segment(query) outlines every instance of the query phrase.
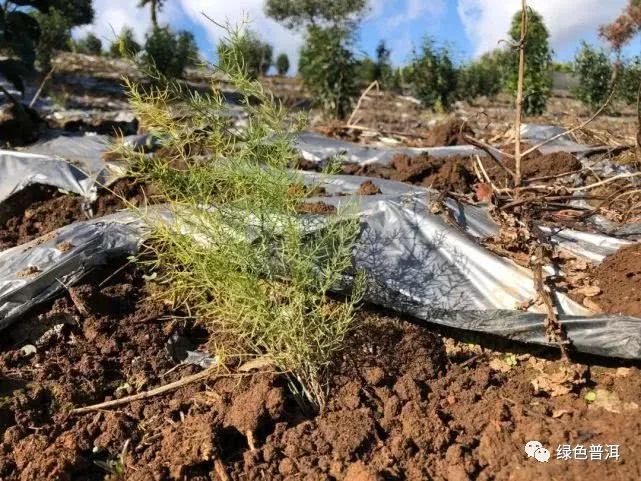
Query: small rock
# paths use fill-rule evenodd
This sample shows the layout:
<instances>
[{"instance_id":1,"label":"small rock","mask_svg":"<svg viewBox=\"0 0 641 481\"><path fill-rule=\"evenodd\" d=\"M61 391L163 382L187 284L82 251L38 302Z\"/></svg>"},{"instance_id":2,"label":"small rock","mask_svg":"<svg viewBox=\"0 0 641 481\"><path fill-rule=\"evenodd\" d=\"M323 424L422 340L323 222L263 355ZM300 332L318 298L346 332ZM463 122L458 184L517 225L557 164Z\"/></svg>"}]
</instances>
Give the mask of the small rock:
<instances>
[{"instance_id":1,"label":"small rock","mask_svg":"<svg viewBox=\"0 0 641 481\"><path fill-rule=\"evenodd\" d=\"M296 466L292 460L288 458L285 458L280 462L279 467L279 473L284 476L290 476L296 473L297 469Z\"/></svg>"},{"instance_id":2,"label":"small rock","mask_svg":"<svg viewBox=\"0 0 641 481\"><path fill-rule=\"evenodd\" d=\"M21 354L26 357L33 355L37 352L37 350L36 346L30 344L23 346L20 350Z\"/></svg>"}]
</instances>

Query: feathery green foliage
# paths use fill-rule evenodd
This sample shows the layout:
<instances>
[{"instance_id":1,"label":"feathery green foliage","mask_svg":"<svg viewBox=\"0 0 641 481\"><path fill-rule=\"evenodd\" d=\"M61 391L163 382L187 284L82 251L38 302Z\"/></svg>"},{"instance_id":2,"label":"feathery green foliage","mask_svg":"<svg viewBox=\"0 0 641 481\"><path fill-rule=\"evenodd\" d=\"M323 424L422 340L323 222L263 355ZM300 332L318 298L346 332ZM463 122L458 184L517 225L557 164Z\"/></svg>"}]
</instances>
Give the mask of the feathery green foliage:
<instances>
[{"instance_id":1,"label":"feathery green foliage","mask_svg":"<svg viewBox=\"0 0 641 481\"><path fill-rule=\"evenodd\" d=\"M524 88L523 111L526 115L540 115L545 111L548 99L551 93L552 82L551 71L552 53L549 46L549 34L541 15L530 8L528 12L528 28L525 46L525 60L526 64L523 90ZM514 54L510 56L509 74L507 81L508 89L516 99L518 80L518 50L514 50ZM522 12L520 11L514 15L509 34L515 45L519 43L521 35L521 28Z\"/></svg>"},{"instance_id":2,"label":"feathery green foliage","mask_svg":"<svg viewBox=\"0 0 641 481\"><path fill-rule=\"evenodd\" d=\"M353 99L358 93L356 82L357 63L351 50L352 37L347 30L337 27L322 28L316 27L310 27L301 54L299 65L299 71L305 86L309 89L319 105L328 113L340 119L345 118L350 112Z\"/></svg>"},{"instance_id":3,"label":"feathery green foliage","mask_svg":"<svg viewBox=\"0 0 641 481\"><path fill-rule=\"evenodd\" d=\"M593 108L599 107L606 101L610 94L611 87L610 82L612 76L613 68L611 63L607 55L603 49L598 50L592 47L583 41L580 48L575 58L575 70L579 78L579 85L574 91L577 98L587 105Z\"/></svg>"},{"instance_id":4,"label":"feathery green foliage","mask_svg":"<svg viewBox=\"0 0 641 481\"><path fill-rule=\"evenodd\" d=\"M449 50L445 47L437 48L432 39L426 37L418 51L414 52L414 56L410 72L410 79L417 97L426 107L438 110L447 110L456 99L458 72L452 60Z\"/></svg>"},{"instance_id":5,"label":"feathery green foliage","mask_svg":"<svg viewBox=\"0 0 641 481\"><path fill-rule=\"evenodd\" d=\"M225 99L214 82L208 95L185 91L180 83L161 78L164 86L146 90L128 83L130 101L142 125L162 141L164 148L152 157L132 151L126 152L134 175L144 181L153 183L169 203L175 221L168 225L147 217L153 231L151 246L155 259L148 264L157 272L163 299L169 299L206 324L212 332L212 351L228 355L266 356L288 376L301 395L318 407L323 404L325 393L323 374L353 323L355 305L361 291L358 281L351 298L343 302L329 299L326 294L352 269L351 255L358 231L358 218L340 212L335 215L300 218L299 209L314 187L303 188L303 178L287 169L299 160L292 142L303 121L292 124L285 111L262 86L247 75L242 50L243 34L233 30L227 40L222 60L229 83L240 93L249 118L246 129L234 129L227 116Z\"/></svg>"}]
</instances>

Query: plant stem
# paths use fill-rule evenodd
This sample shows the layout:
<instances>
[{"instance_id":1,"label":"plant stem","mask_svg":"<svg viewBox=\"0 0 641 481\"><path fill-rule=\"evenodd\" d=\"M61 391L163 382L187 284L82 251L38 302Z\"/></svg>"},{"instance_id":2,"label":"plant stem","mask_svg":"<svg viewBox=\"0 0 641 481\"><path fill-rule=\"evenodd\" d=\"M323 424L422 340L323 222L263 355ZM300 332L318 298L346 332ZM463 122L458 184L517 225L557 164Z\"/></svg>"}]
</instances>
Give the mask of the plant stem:
<instances>
[{"instance_id":1,"label":"plant stem","mask_svg":"<svg viewBox=\"0 0 641 481\"><path fill-rule=\"evenodd\" d=\"M519 53L519 65L517 91L516 106L515 133L515 164L514 183L516 187L520 186L522 181L521 168L521 162L522 158L521 151L521 124L522 114L523 92L525 61L525 42L527 35L527 24L528 20L527 7L527 0L522 0L521 27L521 37L518 45Z\"/></svg>"}]
</instances>

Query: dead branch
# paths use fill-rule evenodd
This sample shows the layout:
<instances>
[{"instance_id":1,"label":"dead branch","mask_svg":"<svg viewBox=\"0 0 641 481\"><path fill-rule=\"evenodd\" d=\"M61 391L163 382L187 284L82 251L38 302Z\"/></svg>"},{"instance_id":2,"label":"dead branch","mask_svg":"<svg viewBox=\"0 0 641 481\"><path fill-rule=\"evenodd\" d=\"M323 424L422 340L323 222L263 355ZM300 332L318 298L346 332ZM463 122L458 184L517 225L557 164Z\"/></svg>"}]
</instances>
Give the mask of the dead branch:
<instances>
[{"instance_id":1,"label":"dead branch","mask_svg":"<svg viewBox=\"0 0 641 481\"><path fill-rule=\"evenodd\" d=\"M348 125L352 124L356 115L361 107L362 103L368 94L373 88L379 89L379 84L377 80L373 81L365 90L360 97L354 109L347 122Z\"/></svg>"},{"instance_id":2,"label":"dead branch","mask_svg":"<svg viewBox=\"0 0 641 481\"><path fill-rule=\"evenodd\" d=\"M465 135L464 137L466 141L470 142L470 144L485 151L503 170L511 176L514 177L514 172L505 165L501 159L501 157L495 152L498 152L502 155L509 155L502 152L487 144L468 135Z\"/></svg>"},{"instance_id":3,"label":"dead branch","mask_svg":"<svg viewBox=\"0 0 641 481\"><path fill-rule=\"evenodd\" d=\"M577 170L565 172L560 174L544 176L528 178L523 181L527 183L538 181L551 180L565 177L583 172L587 169L582 168Z\"/></svg>"},{"instance_id":4,"label":"dead branch","mask_svg":"<svg viewBox=\"0 0 641 481\"><path fill-rule=\"evenodd\" d=\"M546 333L552 342L558 343L562 356L565 361L569 361L569 350L570 342L558 318L551 295L545 287L543 268L546 259L544 245L538 245L535 249L535 254L532 263L534 279L534 285L540 300L543 302L547 315L545 322Z\"/></svg>"},{"instance_id":5,"label":"dead branch","mask_svg":"<svg viewBox=\"0 0 641 481\"><path fill-rule=\"evenodd\" d=\"M592 189L598 187L623 179L628 179L637 177L641 176L641 172L637 172L633 173L620 174L609 178L586 186L571 188L567 190L574 192L580 192Z\"/></svg>"},{"instance_id":6,"label":"dead branch","mask_svg":"<svg viewBox=\"0 0 641 481\"><path fill-rule=\"evenodd\" d=\"M34 96L29 104L29 108L34 108L33 107L40 96L46 84L51 77L55 70L55 66L53 66L43 79L39 87Z\"/></svg>"},{"instance_id":7,"label":"dead branch","mask_svg":"<svg viewBox=\"0 0 641 481\"><path fill-rule=\"evenodd\" d=\"M227 473L227 472L224 466L220 460L221 459L216 459L214 462L214 470L220 480L221 481L231 481L231 479Z\"/></svg>"},{"instance_id":8,"label":"dead branch","mask_svg":"<svg viewBox=\"0 0 641 481\"><path fill-rule=\"evenodd\" d=\"M79 415L99 410L109 409L128 404L132 402L147 399L174 391L187 385L207 379L220 369L218 366L214 366L201 372L181 379L175 382L154 389L118 399L80 408L73 409L70 414ZM219 375L216 377L221 377L226 375Z\"/></svg>"}]
</instances>

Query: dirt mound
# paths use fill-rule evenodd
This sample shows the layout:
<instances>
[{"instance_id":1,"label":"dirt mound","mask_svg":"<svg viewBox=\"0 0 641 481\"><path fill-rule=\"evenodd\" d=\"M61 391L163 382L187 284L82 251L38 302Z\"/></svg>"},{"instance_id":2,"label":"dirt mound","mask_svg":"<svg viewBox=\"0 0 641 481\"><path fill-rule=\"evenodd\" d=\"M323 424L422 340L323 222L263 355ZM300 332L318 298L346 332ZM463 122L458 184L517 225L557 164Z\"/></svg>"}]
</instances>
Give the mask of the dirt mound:
<instances>
[{"instance_id":1,"label":"dirt mound","mask_svg":"<svg viewBox=\"0 0 641 481\"><path fill-rule=\"evenodd\" d=\"M429 130L426 138L422 145L424 147L457 146L455 145L469 145L469 141L465 140L466 135L474 137L475 133L467 123L460 119L454 118L437 125Z\"/></svg>"},{"instance_id":2,"label":"dirt mound","mask_svg":"<svg viewBox=\"0 0 641 481\"><path fill-rule=\"evenodd\" d=\"M530 179L542 177L546 178L580 170L582 166L581 162L572 154L565 152L557 152L543 155L537 150L523 158L521 168L523 178ZM484 158L483 163L491 179L496 183L503 185L507 182L507 175L503 169L490 159ZM513 171L515 170L515 161L512 157L504 159L505 165ZM501 149L508 154L514 154L514 146L512 145ZM528 150L531 146L523 143L522 147L523 151Z\"/></svg>"},{"instance_id":3,"label":"dirt mound","mask_svg":"<svg viewBox=\"0 0 641 481\"><path fill-rule=\"evenodd\" d=\"M607 313L619 313L641 318L641 245L635 245L623 249L605 259L603 263L596 268L594 275L602 292L593 300Z\"/></svg>"},{"instance_id":4,"label":"dirt mound","mask_svg":"<svg viewBox=\"0 0 641 481\"><path fill-rule=\"evenodd\" d=\"M320 201L318 202L307 202L300 204L297 208L297 212L304 214L310 214L323 215L334 214L337 210L335 206Z\"/></svg>"},{"instance_id":5,"label":"dirt mound","mask_svg":"<svg viewBox=\"0 0 641 481\"><path fill-rule=\"evenodd\" d=\"M367 180L360 185L357 194L367 196L381 194L380 188L370 180Z\"/></svg>"},{"instance_id":6,"label":"dirt mound","mask_svg":"<svg viewBox=\"0 0 641 481\"><path fill-rule=\"evenodd\" d=\"M90 209L95 217L104 216L125 208L130 204L137 206L143 205L145 199L153 200L151 189L136 183L129 179L120 179L108 189L100 189L95 203L89 206L81 196L62 193L53 187L37 184L28 187L12 196L0 204L0 251L28 242L74 222L88 219Z\"/></svg>"},{"instance_id":7,"label":"dirt mound","mask_svg":"<svg viewBox=\"0 0 641 481\"><path fill-rule=\"evenodd\" d=\"M394 180L433 188L439 190L451 190L463 193L471 192L475 181L475 177L471 169L471 159L459 156L455 156L444 158L437 158L422 154L414 157L403 154L398 154L393 157L390 166L370 165L361 166L353 165L345 165L342 172L349 175L357 175Z\"/></svg>"}]
</instances>

